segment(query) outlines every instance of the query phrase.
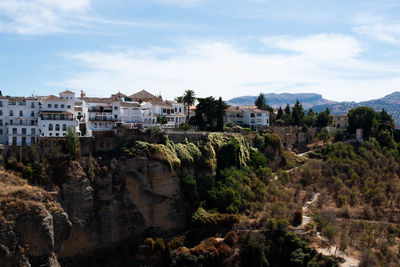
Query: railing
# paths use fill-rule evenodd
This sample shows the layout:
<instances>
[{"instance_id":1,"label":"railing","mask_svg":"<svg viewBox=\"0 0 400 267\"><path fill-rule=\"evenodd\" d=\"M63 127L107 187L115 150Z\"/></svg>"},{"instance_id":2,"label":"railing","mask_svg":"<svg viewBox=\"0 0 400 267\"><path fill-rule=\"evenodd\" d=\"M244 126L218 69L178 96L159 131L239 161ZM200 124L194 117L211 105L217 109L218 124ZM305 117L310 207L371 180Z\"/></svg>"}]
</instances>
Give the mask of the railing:
<instances>
[{"instance_id":1,"label":"railing","mask_svg":"<svg viewBox=\"0 0 400 267\"><path fill-rule=\"evenodd\" d=\"M89 117L89 121L111 121L109 122L119 121L118 119L103 117Z\"/></svg>"}]
</instances>

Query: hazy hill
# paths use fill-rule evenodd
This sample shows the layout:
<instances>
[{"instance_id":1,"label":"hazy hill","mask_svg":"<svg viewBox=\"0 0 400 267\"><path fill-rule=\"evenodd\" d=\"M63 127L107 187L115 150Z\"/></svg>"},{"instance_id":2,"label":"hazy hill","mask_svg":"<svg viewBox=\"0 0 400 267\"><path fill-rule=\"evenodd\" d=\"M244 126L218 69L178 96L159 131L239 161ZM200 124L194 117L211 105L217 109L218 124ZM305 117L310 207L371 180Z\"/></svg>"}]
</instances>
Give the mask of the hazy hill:
<instances>
[{"instance_id":1,"label":"hazy hill","mask_svg":"<svg viewBox=\"0 0 400 267\"><path fill-rule=\"evenodd\" d=\"M325 99L320 94L310 93L303 93L291 94L287 93L277 94L273 93L265 94L265 98L267 99L267 103L273 107L280 107L284 108L286 104L293 105L297 99L302 103L304 108L307 109L311 108L316 112L324 111L327 107L331 110L331 114L338 115L347 113L351 109L360 106L368 106L378 111L384 108L388 113L392 115L396 122L396 125L400 125L400 92L395 92L381 98L362 102L337 102ZM227 101L231 105L254 105L254 102L257 96L240 96Z\"/></svg>"},{"instance_id":2,"label":"hazy hill","mask_svg":"<svg viewBox=\"0 0 400 267\"><path fill-rule=\"evenodd\" d=\"M396 125L400 125L400 92L394 92L394 93L387 95L382 98L367 101L359 102L340 102L329 104L316 105L312 107L314 111L319 112L325 110L327 106L333 115L337 115L347 113L351 109L360 106L367 106L372 108L378 111L384 108L388 113L392 115L396 122Z\"/></svg>"},{"instance_id":3,"label":"hazy hill","mask_svg":"<svg viewBox=\"0 0 400 267\"><path fill-rule=\"evenodd\" d=\"M297 98L301 102L305 108L309 108L316 105L331 104L335 103L335 102L323 98L322 95L313 93L299 93L295 94L285 93L280 94L272 93L267 93L269 94L264 94L268 104L273 107L286 106L286 104L292 105L295 104ZM233 98L227 101L231 105L254 105L255 99L256 101L257 96L243 96L239 97Z\"/></svg>"}]
</instances>

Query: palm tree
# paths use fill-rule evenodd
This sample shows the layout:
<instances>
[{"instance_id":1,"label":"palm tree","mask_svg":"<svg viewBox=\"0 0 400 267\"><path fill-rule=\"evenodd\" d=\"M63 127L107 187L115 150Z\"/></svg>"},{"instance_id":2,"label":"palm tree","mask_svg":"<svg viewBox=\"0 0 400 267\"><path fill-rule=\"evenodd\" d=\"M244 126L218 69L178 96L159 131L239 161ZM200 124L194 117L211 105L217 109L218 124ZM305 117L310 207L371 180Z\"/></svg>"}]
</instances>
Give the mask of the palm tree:
<instances>
[{"instance_id":1,"label":"palm tree","mask_svg":"<svg viewBox=\"0 0 400 267\"><path fill-rule=\"evenodd\" d=\"M177 96L179 97L175 97L175 101L179 103L184 103L184 99L183 96Z\"/></svg>"},{"instance_id":2,"label":"palm tree","mask_svg":"<svg viewBox=\"0 0 400 267\"><path fill-rule=\"evenodd\" d=\"M192 106L195 102L196 101L195 92L192 90L187 90L184 92L183 99L183 103L187 105L186 106L188 114L187 120L189 121L190 115L190 106Z\"/></svg>"}]
</instances>

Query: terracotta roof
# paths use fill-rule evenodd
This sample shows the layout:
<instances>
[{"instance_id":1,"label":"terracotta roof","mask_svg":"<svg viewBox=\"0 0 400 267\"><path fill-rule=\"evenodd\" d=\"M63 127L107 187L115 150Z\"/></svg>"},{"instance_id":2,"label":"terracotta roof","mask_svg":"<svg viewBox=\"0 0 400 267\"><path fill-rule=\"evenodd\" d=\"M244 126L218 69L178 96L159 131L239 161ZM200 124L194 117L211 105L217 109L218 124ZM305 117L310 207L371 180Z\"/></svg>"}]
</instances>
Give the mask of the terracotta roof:
<instances>
[{"instance_id":1,"label":"terracotta roof","mask_svg":"<svg viewBox=\"0 0 400 267\"><path fill-rule=\"evenodd\" d=\"M259 109L258 108L250 107L241 107L242 110L246 110L250 112L259 113L268 113L268 111Z\"/></svg>"},{"instance_id":2,"label":"terracotta roof","mask_svg":"<svg viewBox=\"0 0 400 267\"><path fill-rule=\"evenodd\" d=\"M112 99L111 98L107 98L91 97L86 97L85 100L86 102L91 103L111 103L112 101Z\"/></svg>"},{"instance_id":3,"label":"terracotta roof","mask_svg":"<svg viewBox=\"0 0 400 267\"><path fill-rule=\"evenodd\" d=\"M75 95L75 93L71 91L67 90L64 91L58 94L61 94L59 95L67 94L71 94Z\"/></svg>"},{"instance_id":4,"label":"terracotta roof","mask_svg":"<svg viewBox=\"0 0 400 267\"><path fill-rule=\"evenodd\" d=\"M82 107L75 107L74 110L77 111L82 111Z\"/></svg>"},{"instance_id":5,"label":"terracotta roof","mask_svg":"<svg viewBox=\"0 0 400 267\"><path fill-rule=\"evenodd\" d=\"M227 108L226 113L243 113L243 112L239 106L231 106Z\"/></svg>"},{"instance_id":6,"label":"terracotta roof","mask_svg":"<svg viewBox=\"0 0 400 267\"><path fill-rule=\"evenodd\" d=\"M122 102L121 101L120 106L133 107L140 107L140 104L136 102Z\"/></svg>"},{"instance_id":7,"label":"terracotta roof","mask_svg":"<svg viewBox=\"0 0 400 267\"><path fill-rule=\"evenodd\" d=\"M115 94L113 94L111 95L111 99L118 99L128 97L127 95L126 97L126 95L119 92Z\"/></svg>"},{"instance_id":8,"label":"terracotta roof","mask_svg":"<svg viewBox=\"0 0 400 267\"><path fill-rule=\"evenodd\" d=\"M0 96L0 99L8 99L9 101L18 102L22 102L28 100L37 100L37 98L33 97L16 97L4 96Z\"/></svg>"},{"instance_id":9,"label":"terracotta roof","mask_svg":"<svg viewBox=\"0 0 400 267\"><path fill-rule=\"evenodd\" d=\"M153 105L161 106L166 107L172 107L172 105L164 101L160 100L150 100L147 102L149 102Z\"/></svg>"},{"instance_id":10,"label":"terracotta roof","mask_svg":"<svg viewBox=\"0 0 400 267\"><path fill-rule=\"evenodd\" d=\"M162 100L162 98L158 97L155 96L145 90L143 90L141 91L131 95L130 98L136 99L147 100L154 100L158 99Z\"/></svg>"},{"instance_id":11,"label":"terracotta roof","mask_svg":"<svg viewBox=\"0 0 400 267\"><path fill-rule=\"evenodd\" d=\"M56 101L63 102L67 102L67 100L61 98L53 95L51 95L43 97L43 100L48 101Z\"/></svg>"}]
</instances>

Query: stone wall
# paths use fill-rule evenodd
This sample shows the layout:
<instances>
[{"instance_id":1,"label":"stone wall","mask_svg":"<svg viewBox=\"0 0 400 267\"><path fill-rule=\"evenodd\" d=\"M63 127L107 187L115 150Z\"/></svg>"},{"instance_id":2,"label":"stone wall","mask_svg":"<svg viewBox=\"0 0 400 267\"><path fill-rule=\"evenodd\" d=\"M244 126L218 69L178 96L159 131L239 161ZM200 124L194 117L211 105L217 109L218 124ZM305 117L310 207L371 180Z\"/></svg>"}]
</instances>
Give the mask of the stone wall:
<instances>
[{"instance_id":1,"label":"stone wall","mask_svg":"<svg viewBox=\"0 0 400 267\"><path fill-rule=\"evenodd\" d=\"M281 139L282 143L286 149L290 150L305 151L307 144L313 143L316 139L317 133L318 133L317 128L308 128L305 132L301 127L293 126L281 127L283 126L270 126L271 131L277 134Z\"/></svg>"}]
</instances>

